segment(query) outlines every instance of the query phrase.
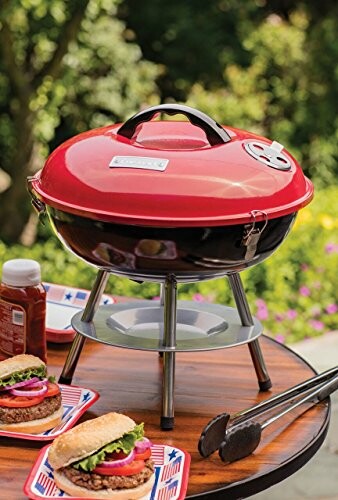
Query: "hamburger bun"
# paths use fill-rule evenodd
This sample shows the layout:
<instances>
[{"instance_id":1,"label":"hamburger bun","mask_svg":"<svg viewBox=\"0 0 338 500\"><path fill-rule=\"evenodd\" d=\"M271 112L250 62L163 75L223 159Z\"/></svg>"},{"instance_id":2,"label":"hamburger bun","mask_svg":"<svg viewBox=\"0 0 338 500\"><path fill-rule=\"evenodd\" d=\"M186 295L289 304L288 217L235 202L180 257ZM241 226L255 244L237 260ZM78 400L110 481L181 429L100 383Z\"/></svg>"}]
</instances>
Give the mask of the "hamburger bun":
<instances>
[{"instance_id":1,"label":"hamburger bun","mask_svg":"<svg viewBox=\"0 0 338 500\"><path fill-rule=\"evenodd\" d=\"M53 442L49 451L49 462L55 470L78 461L87 456L97 451L108 443L117 440L126 433L130 431L137 425L132 419L125 415L112 412L82 423L57 437Z\"/></svg>"},{"instance_id":2,"label":"hamburger bun","mask_svg":"<svg viewBox=\"0 0 338 500\"><path fill-rule=\"evenodd\" d=\"M19 372L23 372L30 369L37 368L42 367L40 366L46 367L45 363L42 360L35 356L27 354L21 354L4 360L0 362L0 379L5 379L10 376L14 373Z\"/></svg>"}]
</instances>

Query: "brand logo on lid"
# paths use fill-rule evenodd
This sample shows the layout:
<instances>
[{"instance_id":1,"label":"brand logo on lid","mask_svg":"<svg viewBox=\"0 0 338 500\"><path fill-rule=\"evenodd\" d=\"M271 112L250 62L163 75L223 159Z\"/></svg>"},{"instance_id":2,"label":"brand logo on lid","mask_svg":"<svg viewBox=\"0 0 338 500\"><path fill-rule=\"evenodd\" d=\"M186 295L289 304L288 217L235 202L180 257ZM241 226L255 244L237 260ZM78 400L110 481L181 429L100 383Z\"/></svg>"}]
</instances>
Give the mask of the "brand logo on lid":
<instances>
[{"instance_id":1,"label":"brand logo on lid","mask_svg":"<svg viewBox=\"0 0 338 500\"><path fill-rule=\"evenodd\" d=\"M149 157L127 156L114 156L111 161L109 165L110 168L118 167L123 168L147 169L149 170L164 171L166 168L169 161L168 159L154 158Z\"/></svg>"}]
</instances>

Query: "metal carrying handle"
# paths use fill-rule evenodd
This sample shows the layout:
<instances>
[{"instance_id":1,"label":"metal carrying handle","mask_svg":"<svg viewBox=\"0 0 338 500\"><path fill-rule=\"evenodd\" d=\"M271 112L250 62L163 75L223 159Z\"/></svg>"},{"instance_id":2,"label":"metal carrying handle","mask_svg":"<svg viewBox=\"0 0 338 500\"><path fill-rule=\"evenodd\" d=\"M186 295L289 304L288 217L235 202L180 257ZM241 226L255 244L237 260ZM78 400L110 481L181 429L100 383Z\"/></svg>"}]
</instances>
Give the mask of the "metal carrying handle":
<instances>
[{"instance_id":1,"label":"metal carrying handle","mask_svg":"<svg viewBox=\"0 0 338 500\"><path fill-rule=\"evenodd\" d=\"M181 114L185 115L192 124L202 129L205 133L209 143L211 146L220 145L231 141L231 138L227 132L215 121L210 117L202 112L193 108L184 105L176 104L161 104L163 105L154 106L147 109L136 114L129 119L118 129L117 134L129 139L131 139L135 133L138 126L142 123L149 121L158 113L165 113L170 115Z\"/></svg>"},{"instance_id":2,"label":"metal carrying handle","mask_svg":"<svg viewBox=\"0 0 338 500\"><path fill-rule=\"evenodd\" d=\"M28 176L26 180L27 185L27 189L31 197L31 203L33 207L37 213L40 221L44 224L42 216L43 217L46 213L46 207L45 203L36 196L33 186L33 182L36 178L36 176Z\"/></svg>"},{"instance_id":3,"label":"metal carrying handle","mask_svg":"<svg viewBox=\"0 0 338 500\"><path fill-rule=\"evenodd\" d=\"M256 221L256 216L263 215L264 219L264 224L262 228L260 230L260 234L263 232L266 227L268 223L268 216L266 212L261 210L252 210L250 213L253 219L252 224L252 226L247 236L248 236L254 232L256 224L257 220Z\"/></svg>"}]
</instances>

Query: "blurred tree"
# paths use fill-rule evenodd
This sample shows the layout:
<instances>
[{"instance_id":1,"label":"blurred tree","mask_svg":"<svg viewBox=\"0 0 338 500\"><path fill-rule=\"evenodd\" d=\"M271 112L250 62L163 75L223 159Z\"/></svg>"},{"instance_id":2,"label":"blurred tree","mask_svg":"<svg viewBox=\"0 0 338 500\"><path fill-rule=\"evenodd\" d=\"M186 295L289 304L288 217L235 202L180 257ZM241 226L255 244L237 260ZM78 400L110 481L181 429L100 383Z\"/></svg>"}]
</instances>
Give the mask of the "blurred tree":
<instances>
[{"instance_id":1,"label":"blurred tree","mask_svg":"<svg viewBox=\"0 0 338 500\"><path fill-rule=\"evenodd\" d=\"M143 0L142 5L136 0L124 0L119 6L118 14L126 22L129 29L133 30L135 39L140 45L146 58L164 66L164 70L161 74L158 81L162 100L170 99L185 100L191 85L198 81L207 86L223 85L223 69L227 64L236 62L244 66L249 63L248 53L241 43L241 31L252 31L260 17L260 2L239 2L235 0L195 0L173 0L166 2L159 0Z\"/></svg>"},{"instance_id":2,"label":"blurred tree","mask_svg":"<svg viewBox=\"0 0 338 500\"><path fill-rule=\"evenodd\" d=\"M338 56L338 45L335 35L338 28L338 18L327 17L310 29L311 17L306 10L299 9L289 13L288 21L276 14L270 14L251 32L241 41L250 54L251 63L245 68L237 63L227 65L224 69L223 86L218 86L211 92L206 86L199 83L192 86L188 99L190 105L204 110L223 123L252 130L284 144L295 156L301 164L305 173L314 180L316 187L321 187L337 183L338 166L336 145L338 133L337 107L338 97L338 74L334 64Z\"/></svg>"},{"instance_id":3,"label":"blurred tree","mask_svg":"<svg viewBox=\"0 0 338 500\"><path fill-rule=\"evenodd\" d=\"M49 150L49 144L53 147L68 137L89 128L97 127L128 116L145 103L152 105L157 102L155 82L158 72L156 65L143 60L139 47L134 44L126 44L124 38L125 31L123 23L115 18L117 0L52 0L1 0L0 7L0 141L1 168L11 177L10 187L0 195L0 234L3 241L18 241L31 211L25 183L26 176L41 168Z\"/></svg>"},{"instance_id":4,"label":"blurred tree","mask_svg":"<svg viewBox=\"0 0 338 500\"><path fill-rule=\"evenodd\" d=\"M164 69L158 80L162 100L177 100L186 102L208 113L220 122L257 131L286 145L296 156L306 173L320 186L330 185L337 182L338 167L336 146L338 133L337 105L338 99L338 74L337 70L338 50L338 2L334 0L323 0L319 2L295 2L291 0L256 0L252 2L239 2L235 0L188 0L184 2L173 0L169 3L164 3L159 0L143 0L142 7L138 8L137 0L124 0L119 7L119 15L125 20L148 59L164 65Z\"/></svg>"},{"instance_id":5,"label":"blurred tree","mask_svg":"<svg viewBox=\"0 0 338 500\"><path fill-rule=\"evenodd\" d=\"M207 112L220 122L257 131L282 142L294 153L306 172L319 186L336 183L337 167L337 125L338 77L337 68L338 46L338 2L331 0L316 2L294 2L290 0L256 0L252 2L239 2L235 0L173 0L168 3L157 0L82 0L0 0L0 166L11 178L11 187L0 195L0 236L8 241L17 240L30 212L28 198L25 191L25 177L42 166L48 152L68 137L84 130L125 118L142 106L168 100L184 101Z\"/></svg>"}]
</instances>

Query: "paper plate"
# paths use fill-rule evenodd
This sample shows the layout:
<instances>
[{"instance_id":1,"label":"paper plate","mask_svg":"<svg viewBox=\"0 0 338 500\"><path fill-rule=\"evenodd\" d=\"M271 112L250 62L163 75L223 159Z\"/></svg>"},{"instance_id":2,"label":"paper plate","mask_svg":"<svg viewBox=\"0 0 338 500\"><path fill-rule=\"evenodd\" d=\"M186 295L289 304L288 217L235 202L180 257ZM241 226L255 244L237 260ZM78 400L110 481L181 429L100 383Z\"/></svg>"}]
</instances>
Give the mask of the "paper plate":
<instances>
[{"instance_id":1,"label":"paper plate","mask_svg":"<svg viewBox=\"0 0 338 500\"><path fill-rule=\"evenodd\" d=\"M91 389L68 385L59 384L61 391L62 398L63 414L61 423L52 429L39 434L20 433L0 430L0 436L4 436L29 440L45 441L49 440L50 441L72 427L86 410L99 398L99 394Z\"/></svg>"},{"instance_id":2,"label":"paper plate","mask_svg":"<svg viewBox=\"0 0 338 500\"><path fill-rule=\"evenodd\" d=\"M143 497L142 500L182 500L185 498L187 489L190 463L190 455L184 451L167 445L155 444L152 447L152 456L155 466L155 482L151 493ZM75 500L81 500L77 497L71 497L58 488L55 483L53 477L53 470L48 461L48 452L50 445L42 448L34 465L24 485L24 492L30 499L37 500L42 499L65 498Z\"/></svg>"},{"instance_id":3,"label":"paper plate","mask_svg":"<svg viewBox=\"0 0 338 500\"><path fill-rule=\"evenodd\" d=\"M90 293L88 290L79 289L45 282L43 284L47 292L46 317L46 334L48 342L61 343L65 343L72 342L76 332L71 328L71 318L78 312L84 309ZM115 302L112 296L102 295L101 304L110 304Z\"/></svg>"}]
</instances>

